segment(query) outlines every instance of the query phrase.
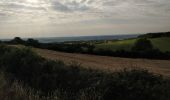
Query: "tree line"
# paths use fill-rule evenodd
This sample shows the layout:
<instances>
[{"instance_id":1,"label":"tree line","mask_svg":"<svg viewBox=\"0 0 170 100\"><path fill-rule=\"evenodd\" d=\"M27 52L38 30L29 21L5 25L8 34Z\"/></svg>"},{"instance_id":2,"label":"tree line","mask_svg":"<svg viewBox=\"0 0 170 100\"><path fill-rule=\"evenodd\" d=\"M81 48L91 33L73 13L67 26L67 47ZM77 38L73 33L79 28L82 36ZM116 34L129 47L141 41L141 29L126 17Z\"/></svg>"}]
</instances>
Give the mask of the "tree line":
<instances>
[{"instance_id":1,"label":"tree line","mask_svg":"<svg viewBox=\"0 0 170 100\"><path fill-rule=\"evenodd\" d=\"M153 47L153 46L150 40L145 37L140 36L142 37L138 38L137 39L137 40L133 46L130 51L122 50L117 50L115 51L103 49L95 49L95 44L88 42L90 43L79 42L71 43L73 42L67 43L40 43L38 40L32 39L23 40L19 37L17 37L10 41L5 42L5 43L12 44L20 44L28 46L30 46L38 48L53 50L58 51L73 53L77 53L90 54L106 56L124 57L131 58L140 58L157 59L170 59L170 52L162 52L158 49Z\"/></svg>"},{"instance_id":2,"label":"tree line","mask_svg":"<svg viewBox=\"0 0 170 100\"><path fill-rule=\"evenodd\" d=\"M170 32L160 32L158 33L148 33L143 35L137 36L140 38L153 38L166 37L170 37Z\"/></svg>"}]
</instances>

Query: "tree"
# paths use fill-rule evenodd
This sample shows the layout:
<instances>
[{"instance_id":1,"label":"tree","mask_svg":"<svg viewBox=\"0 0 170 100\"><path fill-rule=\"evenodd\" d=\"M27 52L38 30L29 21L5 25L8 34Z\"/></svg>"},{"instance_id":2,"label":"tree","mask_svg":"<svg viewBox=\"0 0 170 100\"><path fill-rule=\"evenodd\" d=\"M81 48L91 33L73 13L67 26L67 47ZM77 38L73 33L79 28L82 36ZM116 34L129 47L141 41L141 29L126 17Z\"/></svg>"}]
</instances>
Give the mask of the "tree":
<instances>
[{"instance_id":1,"label":"tree","mask_svg":"<svg viewBox=\"0 0 170 100\"><path fill-rule=\"evenodd\" d=\"M142 52L149 51L154 49L152 44L151 41L146 38L141 38L137 40L132 48L132 51L138 52Z\"/></svg>"},{"instance_id":2,"label":"tree","mask_svg":"<svg viewBox=\"0 0 170 100\"><path fill-rule=\"evenodd\" d=\"M96 47L92 44L90 44L86 47L88 48L88 53L93 53L93 52L95 48Z\"/></svg>"},{"instance_id":3,"label":"tree","mask_svg":"<svg viewBox=\"0 0 170 100\"><path fill-rule=\"evenodd\" d=\"M32 46L36 46L35 47L39 46L39 41L37 40L31 39L33 38L29 38L26 42L26 45Z\"/></svg>"},{"instance_id":4,"label":"tree","mask_svg":"<svg viewBox=\"0 0 170 100\"><path fill-rule=\"evenodd\" d=\"M11 43L18 44L24 44L26 42L19 37L15 37L14 39L10 41Z\"/></svg>"}]
</instances>

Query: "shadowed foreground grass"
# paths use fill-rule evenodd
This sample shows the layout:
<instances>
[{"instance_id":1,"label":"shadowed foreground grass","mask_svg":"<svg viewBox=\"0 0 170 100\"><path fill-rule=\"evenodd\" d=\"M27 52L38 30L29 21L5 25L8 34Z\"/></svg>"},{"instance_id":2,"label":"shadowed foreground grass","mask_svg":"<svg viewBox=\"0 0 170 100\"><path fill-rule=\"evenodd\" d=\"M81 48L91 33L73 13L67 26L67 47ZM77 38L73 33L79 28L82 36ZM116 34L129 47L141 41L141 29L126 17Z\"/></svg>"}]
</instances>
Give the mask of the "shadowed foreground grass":
<instances>
[{"instance_id":1,"label":"shadowed foreground grass","mask_svg":"<svg viewBox=\"0 0 170 100\"><path fill-rule=\"evenodd\" d=\"M73 63L75 64L66 65L61 61L52 61L44 59L28 48L19 48L9 47L1 45L0 48L0 71L5 74L0 74L0 99L11 100L71 100L170 100L170 81L167 77L166 79L158 75L151 73L146 70L138 69L126 69L122 70L112 73L108 73L96 70L87 69L81 68L79 64Z\"/></svg>"}]
</instances>

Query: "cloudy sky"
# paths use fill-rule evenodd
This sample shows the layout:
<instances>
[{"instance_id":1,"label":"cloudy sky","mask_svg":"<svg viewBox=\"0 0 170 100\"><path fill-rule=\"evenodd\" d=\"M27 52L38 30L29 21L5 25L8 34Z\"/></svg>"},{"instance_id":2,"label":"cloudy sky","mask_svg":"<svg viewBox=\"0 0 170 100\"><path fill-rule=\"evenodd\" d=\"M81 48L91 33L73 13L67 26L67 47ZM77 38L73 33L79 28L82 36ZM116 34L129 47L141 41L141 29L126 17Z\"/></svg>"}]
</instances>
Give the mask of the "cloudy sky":
<instances>
[{"instance_id":1,"label":"cloudy sky","mask_svg":"<svg viewBox=\"0 0 170 100\"><path fill-rule=\"evenodd\" d=\"M11 38L16 36L25 37L50 37L71 36L75 36L96 35L121 34L138 33L152 32L163 31L170 31L170 0L0 0L0 38Z\"/></svg>"}]
</instances>

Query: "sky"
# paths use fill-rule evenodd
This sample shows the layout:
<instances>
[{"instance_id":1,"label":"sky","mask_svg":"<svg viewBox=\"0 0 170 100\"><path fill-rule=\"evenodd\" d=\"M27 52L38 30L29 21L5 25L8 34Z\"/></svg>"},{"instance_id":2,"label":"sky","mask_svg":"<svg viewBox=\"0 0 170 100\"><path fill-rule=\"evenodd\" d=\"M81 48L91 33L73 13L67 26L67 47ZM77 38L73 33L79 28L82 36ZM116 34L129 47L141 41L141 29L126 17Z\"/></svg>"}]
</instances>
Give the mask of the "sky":
<instances>
[{"instance_id":1,"label":"sky","mask_svg":"<svg viewBox=\"0 0 170 100\"><path fill-rule=\"evenodd\" d=\"M75 36L79 36L100 35L128 34L135 33L160 32L170 31L170 0L0 0L0 38L12 38L17 36L22 37L52 37Z\"/></svg>"}]
</instances>

